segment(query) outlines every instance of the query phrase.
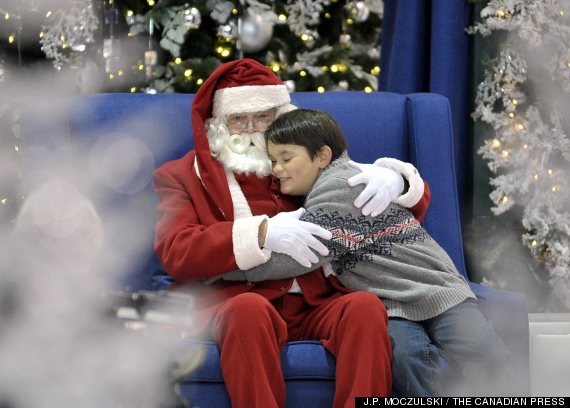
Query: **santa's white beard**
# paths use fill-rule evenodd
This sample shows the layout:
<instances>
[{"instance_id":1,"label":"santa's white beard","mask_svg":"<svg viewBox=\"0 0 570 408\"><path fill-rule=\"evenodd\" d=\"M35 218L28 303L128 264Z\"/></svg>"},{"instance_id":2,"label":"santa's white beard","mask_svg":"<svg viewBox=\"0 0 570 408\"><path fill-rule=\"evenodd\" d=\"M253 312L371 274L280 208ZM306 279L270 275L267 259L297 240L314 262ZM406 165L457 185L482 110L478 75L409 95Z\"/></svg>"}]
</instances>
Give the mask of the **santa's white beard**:
<instances>
[{"instance_id":1,"label":"santa's white beard","mask_svg":"<svg viewBox=\"0 0 570 408\"><path fill-rule=\"evenodd\" d=\"M271 174L271 162L267 154L266 145L263 133L258 132L254 133L247 133L230 135L225 124L219 124L207 123L207 131L210 149L212 154L227 170L240 174L255 174L261 177Z\"/></svg>"}]
</instances>

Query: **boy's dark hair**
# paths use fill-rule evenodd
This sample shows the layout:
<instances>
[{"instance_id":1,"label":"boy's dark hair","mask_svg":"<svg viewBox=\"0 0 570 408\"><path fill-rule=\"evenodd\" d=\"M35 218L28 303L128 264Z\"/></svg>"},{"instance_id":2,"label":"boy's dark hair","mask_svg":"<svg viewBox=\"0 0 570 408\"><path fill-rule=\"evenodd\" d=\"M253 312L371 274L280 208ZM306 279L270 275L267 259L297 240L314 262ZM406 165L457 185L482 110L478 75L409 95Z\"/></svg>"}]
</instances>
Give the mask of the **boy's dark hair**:
<instances>
[{"instance_id":1,"label":"boy's dark hair","mask_svg":"<svg viewBox=\"0 0 570 408\"><path fill-rule=\"evenodd\" d=\"M319 150L325 145L329 146L332 151L332 161L338 158L347 148L347 143L343 133L335 120L328 113L319 110L303 109L297 109L280 115L266 131L265 136L266 142L271 142L275 144L292 144L302 146L306 148L311 159L315 158Z\"/></svg>"}]
</instances>

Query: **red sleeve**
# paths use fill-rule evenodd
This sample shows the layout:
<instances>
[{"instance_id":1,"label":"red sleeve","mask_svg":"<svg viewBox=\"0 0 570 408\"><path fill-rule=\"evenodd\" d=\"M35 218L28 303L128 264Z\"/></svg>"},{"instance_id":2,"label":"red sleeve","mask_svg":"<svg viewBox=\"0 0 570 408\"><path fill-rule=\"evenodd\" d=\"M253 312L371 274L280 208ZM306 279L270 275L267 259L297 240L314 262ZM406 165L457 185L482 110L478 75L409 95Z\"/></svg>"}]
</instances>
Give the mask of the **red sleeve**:
<instances>
[{"instance_id":1,"label":"red sleeve","mask_svg":"<svg viewBox=\"0 0 570 408\"><path fill-rule=\"evenodd\" d=\"M155 235L155 250L159 259L170 275L178 281L183 282L211 277L237 269L233 252L232 235L233 222L216 220L216 209L211 203L198 178L186 166L168 164L154 171L154 189L160 200L157 207L159 214Z\"/></svg>"},{"instance_id":2,"label":"red sleeve","mask_svg":"<svg viewBox=\"0 0 570 408\"><path fill-rule=\"evenodd\" d=\"M426 213L429 206L430 201L431 197L431 194L428 183L424 181L424 191L423 195L419 201L414 206L410 208L410 210L419 222L423 222Z\"/></svg>"}]
</instances>

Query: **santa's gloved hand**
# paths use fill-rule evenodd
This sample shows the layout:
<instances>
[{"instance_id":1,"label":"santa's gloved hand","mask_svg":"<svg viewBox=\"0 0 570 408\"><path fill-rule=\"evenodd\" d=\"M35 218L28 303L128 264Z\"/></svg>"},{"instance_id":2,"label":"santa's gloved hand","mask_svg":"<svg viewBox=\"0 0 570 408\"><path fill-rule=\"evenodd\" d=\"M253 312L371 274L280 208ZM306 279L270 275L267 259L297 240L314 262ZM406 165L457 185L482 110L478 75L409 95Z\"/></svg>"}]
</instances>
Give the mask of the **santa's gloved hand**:
<instances>
[{"instance_id":1,"label":"santa's gloved hand","mask_svg":"<svg viewBox=\"0 0 570 408\"><path fill-rule=\"evenodd\" d=\"M362 172L348 179L348 185L353 186L364 183L367 185L353 203L358 208L362 207L362 214L365 215L377 216L385 210L391 202L401 195L404 189L404 181L402 175L395 171L385 167L381 167L371 164L363 164L352 161L349 161L349 165L354 168Z\"/></svg>"},{"instance_id":2,"label":"santa's gloved hand","mask_svg":"<svg viewBox=\"0 0 570 408\"><path fill-rule=\"evenodd\" d=\"M318 263L318 258L312 250L323 256L328 255L329 251L327 247L315 237L319 237L326 240L330 240L333 237L331 232L315 224L298 220L305 213L305 209L301 208L295 211L279 213L267 221L267 230L263 247L272 251L288 255L303 266L310 267L312 263Z\"/></svg>"}]
</instances>

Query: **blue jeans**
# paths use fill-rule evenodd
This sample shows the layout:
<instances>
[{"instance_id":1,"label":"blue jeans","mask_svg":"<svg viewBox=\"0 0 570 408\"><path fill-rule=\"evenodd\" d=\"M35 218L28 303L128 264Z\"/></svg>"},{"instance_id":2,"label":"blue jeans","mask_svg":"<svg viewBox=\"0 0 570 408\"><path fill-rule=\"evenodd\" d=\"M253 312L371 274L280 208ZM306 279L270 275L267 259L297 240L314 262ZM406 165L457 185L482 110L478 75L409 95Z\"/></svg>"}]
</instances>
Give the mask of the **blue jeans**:
<instances>
[{"instance_id":1,"label":"blue jeans","mask_svg":"<svg viewBox=\"0 0 570 408\"><path fill-rule=\"evenodd\" d=\"M388 326L393 349L392 369L393 373L393 391L400 396L413 396L460 395L464 396L487 395L510 395L509 390L513 387L515 376L510 360L510 354L496 333L492 325L480 311L475 300L469 299L433 318L424 321L416 322L398 318L390 318Z\"/></svg>"}]
</instances>

